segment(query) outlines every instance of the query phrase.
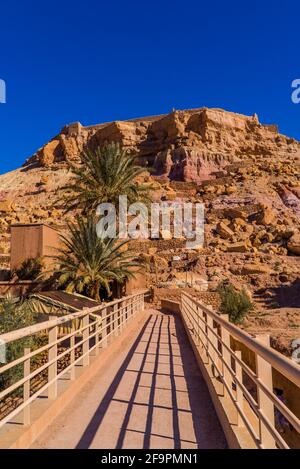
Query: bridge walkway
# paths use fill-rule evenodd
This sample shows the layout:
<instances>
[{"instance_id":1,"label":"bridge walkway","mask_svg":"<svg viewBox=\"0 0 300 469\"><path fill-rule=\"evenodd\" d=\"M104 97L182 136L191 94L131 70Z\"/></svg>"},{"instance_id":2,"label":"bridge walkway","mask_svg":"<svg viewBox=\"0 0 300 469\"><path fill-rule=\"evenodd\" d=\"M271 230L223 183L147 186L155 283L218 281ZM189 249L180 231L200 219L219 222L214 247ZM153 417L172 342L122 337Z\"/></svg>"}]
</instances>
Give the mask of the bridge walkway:
<instances>
[{"instance_id":1,"label":"bridge walkway","mask_svg":"<svg viewBox=\"0 0 300 469\"><path fill-rule=\"evenodd\" d=\"M96 376L90 384L75 398L34 443L33 448L120 448L124 449L141 448L149 449L182 448L226 448L227 444L204 380L200 372L180 318L175 315L162 313L156 310L149 310L146 323L132 342L113 359L109 368Z\"/></svg>"}]
</instances>

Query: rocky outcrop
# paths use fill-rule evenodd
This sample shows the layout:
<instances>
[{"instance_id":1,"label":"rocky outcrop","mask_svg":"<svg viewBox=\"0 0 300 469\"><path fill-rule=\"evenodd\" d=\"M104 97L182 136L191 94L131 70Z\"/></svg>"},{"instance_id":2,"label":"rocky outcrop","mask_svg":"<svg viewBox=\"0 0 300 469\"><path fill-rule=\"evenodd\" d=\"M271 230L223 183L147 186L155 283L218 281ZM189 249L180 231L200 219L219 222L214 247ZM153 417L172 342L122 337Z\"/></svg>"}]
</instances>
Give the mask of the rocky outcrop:
<instances>
[{"instance_id":1,"label":"rocky outcrop","mask_svg":"<svg viewBox=\"0 0 300 469\"><path fill-rule=\"evenodd\" d=\"M287 244L287 247L290 253L297 255L300 255L300 232L298 233L296 233L291 236Z\"/></svg>"},{"instance_id":2,"label":"rocky outcrop","mask_svg":"<svg viewBox=\"0 0 300 469\"><path fill-rule=\"evenodd\" d=\"M242 275L264 274L269 274L271 271L269 267L258 263L254 263L256 264L246 264L242 267L241 272Z\"/></svg>"},{"instance_id":3,"label":"rocky outcrop","mask_svg":"<svg viewBox=\"0 0 300 469\"><path fill-rule=\"evenodd\" d=\"M140 163L146 167L154 168L155 174L165 176L173 180L192 181L200 182L204 180L214 179L217 173L223 170L227 166L234 164L242 164L246 159L248 163L258 158L268 157L291 159L300 157L300 146L297 141L279 134L276 126L268 126L260 124L256 115L250 117L217 109L200 108L192 110L180 111L174 111L166 115L114 122L86 127L76 123L66 126L61 133L37 152L26 164L36 163L42 166L49 167L58 163L66 163L79 160L83 150L114 141L136 153Z\"/></svg>"}]
</instances>

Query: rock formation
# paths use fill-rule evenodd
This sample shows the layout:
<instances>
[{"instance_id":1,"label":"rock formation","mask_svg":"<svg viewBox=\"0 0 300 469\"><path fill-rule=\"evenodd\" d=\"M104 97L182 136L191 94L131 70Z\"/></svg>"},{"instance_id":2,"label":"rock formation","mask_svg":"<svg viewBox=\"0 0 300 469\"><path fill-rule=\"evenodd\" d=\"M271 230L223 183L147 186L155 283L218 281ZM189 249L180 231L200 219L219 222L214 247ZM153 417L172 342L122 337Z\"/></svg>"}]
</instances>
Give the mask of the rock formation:
<instances>
[{"instance_id":1,"label":"rock formation","mask_svg":"<svg viewBox=\"0 0 300 469\"><path fill-rule=\"evenodd\" d=\"M229 164L254 160L258 157L291 160L300 158L300 144L293 139L279 134L277 127L260 124L256 115L249 117L217 109L200 108L192 110L180 111L174 111L166 115L123 121L117 121L105 124L85 127L78 123L69 125L62 129L61 133L39 150L26 164L37 163L45 167L50 167L54 164L64 162L79 161L81 152L88 148L94 148L98 145L102 145L108 142L116 141L129 150L136 152L142 166L154 168L155 174L166 176L172 180L200 182L204 180L212 179Z\"/></svg>"},{"instance_id":2,"label":"rock formation","mask_svg":"<svg viewBox=\"0 0 300 469\"><path fill-rule=\"evenodd\" d=\"M274 340L284 335L284 348L288 350L289 341L300 334L300 297L299 282L300 260L300 143L293 139L279 134L277 127L260 124L257 115L249 117L217 109L202 108L183 111L175 111L170 114L108 123L85 127L78 123L68 125L24 164L23 168L0 176L0 266L6 267L9 260L10 224L15 223L47 223L61 228L73 214L64 215L58 199L61 187L68 182L71 174L70 163L79 164L81 152L113 141L136 153L138 160L145 168L145 173L139 177L152 191L153 200L200 202L205 204L205 247L188 252L185 247L185 239L170 239L171 232L161 230L161 240L133 240L135 252L146 259L148 284L165 296L174 298L179 286L186 283L176 274L190 271L205 279L209 292L194 292L210 304L214 304L214 289L221 280L228 279L238 288L245 286L257 301L257 311L248 319L250 331L262 330L260 311L266 309L280 328L267 326ZM272 312L276 306L276 317Z\"/></svg>"}]
</instances>

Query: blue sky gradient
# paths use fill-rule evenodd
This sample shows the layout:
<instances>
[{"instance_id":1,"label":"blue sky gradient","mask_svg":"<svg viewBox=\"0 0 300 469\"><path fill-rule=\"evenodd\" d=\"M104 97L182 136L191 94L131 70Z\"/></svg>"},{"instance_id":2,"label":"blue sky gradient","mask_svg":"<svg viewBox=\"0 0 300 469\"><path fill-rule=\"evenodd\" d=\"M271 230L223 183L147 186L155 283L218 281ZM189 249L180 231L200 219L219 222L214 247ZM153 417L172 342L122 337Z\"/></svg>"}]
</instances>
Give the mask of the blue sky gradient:
<instances>
[{"instance_id":1,"label":"blue sky gradient","mask_svg":"<svg viewBox=\"0 0 300 469\"><path fill-rule=\"evenodd\" d=\"M7 104L0 104L0 174L18 167L67 123L79 121L84 125L169 112L172 108L181 109L205 106L221 108L250 115L256 112L262 123L278 123L281 132L300 139L300 104L296 105L291 102L291 81L300 77L300 50L299 23L300 3L295 1L222 1L206 2L197 0L144 2L133 0L108 2L88 0L79 2L72 0L43 2L30 0L25 2L7 2L1 5L0 53L0 79L4 79L7 85Z\"/></svg>"}]
</instances>

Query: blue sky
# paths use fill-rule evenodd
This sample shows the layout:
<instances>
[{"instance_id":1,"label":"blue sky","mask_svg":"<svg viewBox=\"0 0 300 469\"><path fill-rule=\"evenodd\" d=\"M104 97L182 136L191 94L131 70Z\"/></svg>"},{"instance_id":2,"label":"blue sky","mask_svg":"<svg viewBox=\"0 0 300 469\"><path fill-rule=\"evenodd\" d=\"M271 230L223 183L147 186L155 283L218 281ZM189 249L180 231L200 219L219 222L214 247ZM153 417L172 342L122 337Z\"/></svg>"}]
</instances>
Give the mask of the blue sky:
<instances>
[{"instance_id":1,"label":"blue sky","mask_svg":"<svg viewBox=\"0 0 300 469\"><path fill-rule=\"evenodd\" d=\"M197 0L144 2L132 0L108 2L87 0L79 2L51 0L47 2L29 1L2 2L0 36L0 79L4 79L7 85L7 104L0 104L0 173L19 167L32 154L58 132L67 123L78 121L85 125L107 121L169 112L172 108L181 109L205 106L222 108L251 115L256 111L262 123L278 123L281 132L300 139L300 104L296 105L291 102L291 81L300 77L299 1L201 1Z\"/></svg>"}]
</instances>

